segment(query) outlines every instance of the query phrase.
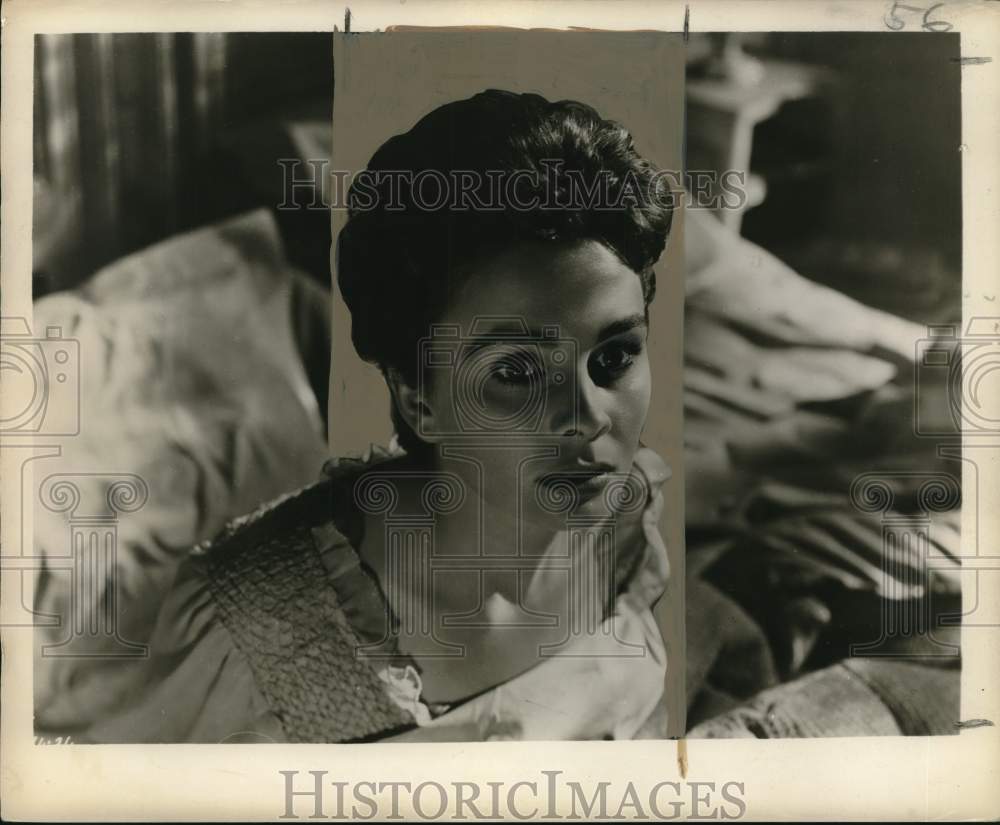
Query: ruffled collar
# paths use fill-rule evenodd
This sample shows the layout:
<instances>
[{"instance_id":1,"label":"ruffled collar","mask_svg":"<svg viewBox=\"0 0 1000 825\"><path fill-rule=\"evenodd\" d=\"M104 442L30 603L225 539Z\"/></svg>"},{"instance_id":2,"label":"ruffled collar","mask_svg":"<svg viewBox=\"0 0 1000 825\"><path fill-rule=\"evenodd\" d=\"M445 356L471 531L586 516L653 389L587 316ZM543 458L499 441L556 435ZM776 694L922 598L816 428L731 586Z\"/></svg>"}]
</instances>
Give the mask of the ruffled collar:
<instances>
[{"instance_id":1,"label":"ruffled collar","mask_svg":"<svg viewBox=\"0 0 1000 825\"><path fill-rule=\"evenodd\" d=\"M421 700L423 686L419 668L410 656L400 651L390 632L396 618L375 575L363 561L358 551L365 532L364 516L353 504L353 485L361 473L377 465L407 455L394 440L388 448L373 444L361 455L330 458L323 467L323 474L332 484L332 519L312 530L313 538L321 559L331 579L345 617L362 645L361 655L371 656L372 665L385 686L387 695L400 707L410 713L419 725L427 724L436 716L448 710L448 705L428 705Z\"/></svg>"}]
</instances>

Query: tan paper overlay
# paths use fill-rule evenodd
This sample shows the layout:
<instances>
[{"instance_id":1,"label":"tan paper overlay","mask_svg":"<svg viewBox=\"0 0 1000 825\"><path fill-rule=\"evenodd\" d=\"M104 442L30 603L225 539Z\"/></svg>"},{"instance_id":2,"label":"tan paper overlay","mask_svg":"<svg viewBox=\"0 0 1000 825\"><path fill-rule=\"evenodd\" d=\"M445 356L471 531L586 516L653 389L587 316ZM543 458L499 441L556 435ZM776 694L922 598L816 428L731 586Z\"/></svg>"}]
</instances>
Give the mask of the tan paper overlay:
<instances>
[{"instance_id":1,"label":"tan paper overlay","mask_svg":"<svg viewBox=\"0 0 1000 825\"><path fill-rule=\"evenodd\" d=\"M639 152L662 169L681 171L684 59L682 36L651 33L477 31L473 37L462 37L463 29L334 36L335 89L332 169L353 172L363 170L375 149L391 136L407 130L423 115L442 104L491 88L536 92L552 100L577 99L595 107L601 115L624 124L633 134ZM684 733L684 552L682 416L682 367L684 286L682 216L679 209L667 248L657 266L657 296L650 308L650 340L653 395L643 439L675 469L664 487L665 507L661 528L670 556L671 580L656 609L668 654L667 693L674 737ZM386 444L391 433L386 384L375 368L360 361L351 345L349 312L335 288L329 416L331 455L343 455L371 443ZM344 209L332 210L332 237L336 239L347 217Z\"/></svg>"}]
</instances>

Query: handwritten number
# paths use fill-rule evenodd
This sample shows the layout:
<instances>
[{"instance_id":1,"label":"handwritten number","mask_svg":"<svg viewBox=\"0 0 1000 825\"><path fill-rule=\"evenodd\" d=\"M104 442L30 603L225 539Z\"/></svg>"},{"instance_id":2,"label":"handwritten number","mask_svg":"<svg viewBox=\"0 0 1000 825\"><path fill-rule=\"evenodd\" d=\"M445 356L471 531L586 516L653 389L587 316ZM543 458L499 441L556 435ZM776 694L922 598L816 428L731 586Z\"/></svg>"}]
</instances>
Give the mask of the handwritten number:
<instances>
[{"instance_id":1,"label":"handwritten number","mask_svg":"<svg viewBox=\"0 0 1000 825\"><path fill-rule=\"evenodd\" d=\"M904 21L895 14L898 6L897 2L894 2L885 17L885 23L888 28L894 31L898 31L903 29L905 25Z\"/></svg>"},{"instance_id":2,"label":"handwritten number","mask_svg":"<svg viewBox=\"0 0 1000 825\"><path fill-rule=\"evenodd\" d=\"M922 28L929 31L938 32L945 32L949 31L954 27L949 22L940 20L936 21L929 21L928 19L932 12L946 4L939 2L927 9L923 17L923 23Z\"/></svg>"},{"instance_id":3,"label":"handwritten number","mask_svg":"<svg viewBox=\"0 0 1000 825\"><path fill-rule=\"evenodd\" d=\"M902 3L895 0L884 17L885 24L890 30L897 31L903 30L906 26L906 22L896 11L903 10L916 13L923 12L922 27L925 31L938 32L946 32L954 28L952 24L943 20L931 20L930 16L938 9L947 4L939 2L926 9Z\"/></svg>"}]
</instances>

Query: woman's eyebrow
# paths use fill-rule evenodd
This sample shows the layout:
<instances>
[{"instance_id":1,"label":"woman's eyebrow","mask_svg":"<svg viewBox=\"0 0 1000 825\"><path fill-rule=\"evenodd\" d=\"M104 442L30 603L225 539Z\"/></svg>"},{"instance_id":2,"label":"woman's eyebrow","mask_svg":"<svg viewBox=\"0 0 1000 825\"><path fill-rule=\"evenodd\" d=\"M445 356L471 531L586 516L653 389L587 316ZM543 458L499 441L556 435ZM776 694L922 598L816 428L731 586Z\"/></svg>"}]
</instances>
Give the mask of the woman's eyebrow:
<instances>
[{"instance_id":1,"label":"woman's eyebrow","mask_svg":"<svg viewBox=\"0 0 1000 825\"><path fill-rule=\"evenodd\" d=\"M540 328L532 327L525 332L523 327L518 328L508 324L500 324L469 336L466 340L473 346L480 347L503 343L511 338L522 339L526 336L528 340L544 341L548 339L556 340L551 331L558 330L558 325L548 325L546 333ZM596 339L598 343L612 337L639 327L648 326L647 316L641 313L637 313L611 322L602 328Z\"/></svg>"},{"instance_id":2,"label":"woman's eyebrow","mask_svg":"<svg viewBox=\"0 0 1000 825\"><path fill-rule=\"evenodd\" d=\"M639 327L644 327L649 325L645 315L638 313L612 322L604 327L597 336L597 341L600 342L612 337Z\"/></svg>"}]
</instances>

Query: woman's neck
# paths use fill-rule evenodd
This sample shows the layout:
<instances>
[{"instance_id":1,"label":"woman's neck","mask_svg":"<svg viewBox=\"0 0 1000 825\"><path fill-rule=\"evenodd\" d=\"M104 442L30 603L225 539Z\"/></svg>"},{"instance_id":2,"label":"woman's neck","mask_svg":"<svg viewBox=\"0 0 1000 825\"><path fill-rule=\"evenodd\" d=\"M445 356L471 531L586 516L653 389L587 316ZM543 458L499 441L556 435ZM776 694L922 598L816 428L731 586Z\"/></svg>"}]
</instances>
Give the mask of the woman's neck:
<instances>
[{"instance_id":1,"label":"woman's neck","mask_svg":"<svg viewBox=\"0 0 1000 825\"><path fill-rule=\"evenodd\" d=\"M586 605L570 597L567 564L570 559L568 533L560 517L542 513L531 495L520 495L516 479L491 479L488 491L474 461L424 463L409 457L383 465L381 478L394 488L392 511L368 515L361 555L374 571L399 622L398 647L420 664L426 685L440 701L450 701L507 679L537 663L540 649L563 642L574 609L591 616L599 613L605 597L599 592L585 596ZM429 485L435 485L441 496L428 495ZM459 489L457 498L443 491ZM599 580L589 573L579 580Z\"/></svg>"},{"instance_id":2,"label":"woman's neck","mask_svg":"<svg viewBox=\"0 0 1000 825\"><path fill-rule=\"evenodd\" d=\"M380 466L381 477L393 487L395 504L391 510L368 519L365 540L367 560L389 591L400 593L399 583L383 581L401 568L386 558L393 546L403 546L400 538L386 544L390 531L421 531L429 540L429 562L443 574L423 578L428 584L433 580L433 594L411 592L407 597L431 603L436 614L469 609L472 581L478 579L484 603L498 596L505 601L518 602L538 575L538 565L554 552L564 552L565 532L560 517L542 513L532 494L521 489L519 478L485 478L479 462L469 455L447 458L422 454L408 455Z\"/></svg>"}]
</instances>

